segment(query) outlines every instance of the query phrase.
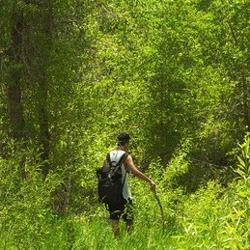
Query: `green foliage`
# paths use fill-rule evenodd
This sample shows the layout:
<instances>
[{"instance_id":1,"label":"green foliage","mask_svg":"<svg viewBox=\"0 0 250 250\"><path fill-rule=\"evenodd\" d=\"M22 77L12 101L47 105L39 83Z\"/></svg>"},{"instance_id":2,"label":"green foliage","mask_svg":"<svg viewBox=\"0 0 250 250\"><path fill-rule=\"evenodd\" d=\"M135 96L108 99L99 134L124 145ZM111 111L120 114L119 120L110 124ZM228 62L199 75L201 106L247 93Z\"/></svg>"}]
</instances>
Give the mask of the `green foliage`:
<instances>
[{"instance_id":1,"label":"green foliage","mask_svg":"<svg viewBox=\"0 0 250 250\"><path fill-rule=\"evenodd\" d=\"M75 1L26 1L6 0L1 5L0 36L0 183L1 187L0 196L0 249L110 249L249 249L249 134L239 148L236 163L232 153L250 125L249 109L250 105L249 80L249 1L240 0L224 1L185 0L110 1ZM146 185L131 178L130 182L134 196L135 216L135 228L131 235L126 234L123 226L123 238L117 242L113 237L110 226L104 219L105 211L97 204L95 169L101 165L108 150L115 146L115 135L121 131L126 131L132 135L131 152L136 162L157 184L157 192L163 206L165 217L163 223L157 201ZM24 120L20 138L13 138L13 117L19 116ZM20 106L21 113L10 112L13 101ZM45 180L39 170L46 165L50 170ZM228 165L241 177L234 180ZM19 95L13 95L10 86L15 86Z\"/></svg>"},{"instance_id":2,"label":"green foliage","mask_svg":"<svg viewBox=\"0 0 250 250\"><path fill-rule=\"evenodd\" d=\"M240 155L237 156L238 163L237 165L237 169L234 171L238 174L243 178L246 179L249 177L250 173L250 140L249 133L245 136L244 141L240 146L239 144L240 150Z\"/></svg>"},{"instance_id":3,"label":"green foliage","mask_svg":"<svg viewBox=\"0 0 250 250\"><path fill-rule=\"evenodd\" d=\"M1 187L0 198L1 202L0 225L1 230L0 237L0 248L3 249L54 249L57 247L61 249L68 249L75 236L77 226L69 217L66 221L59 217L53 212L51 195L61 183L61 179L57 175L52 173L47 177L45 182L40 170L40 166L36 163L39 158L37 151L33 148L29 148L29 152L20 152L20 148L16 151L13 149L10 160L0 158L0 183ZM20 156L22 159L25 153L26 159L23 163L26 175L24 179L20 176ZM64 240L57 242L60 238Z\"/></svg>"},{"instance_id":4,"label":"green foliage","mask_svg":"<svg viewBox=\"0 0 250 250\"><path fill-rule=\"evenodd\" d=\"M188 164L185 159L190 144L188 143L175 156L166 170L158 160L153 163L149 167L147 174L157 182L157 192L164 210L164 220L163 224L158 204L153 195L145 183L133 178L129 177L134 199L134 209L135 219L134 230L130 235L125 232L125 225L121 222L122 238L118 241L114 239L110 225L107 219L107 212L104 207L92 206L89 211L75 216L60 217L52 213L50 206L50 195L60 183L60 179L58 175L51 173L44 182L40 173L36 170L38 166L34 164L34 151L30 150L29 161L25 165L28 175L25 180L18 178L18 160L5 160L1 159L1 235L1 248L16 249L20 248L25 249L58 249L117 249L118 245L122 249L129 249L133 248L140 249L163 249L167 245L168 249L184 248L193 249L205 248L224 249L249 249L249 197L250 184L248 175L231 183L228 187L224 188L215 181L210 182L193 193L188 195L183 192L181 188L176 187L176 177L182 176L189 169L183 165Z\"/></svg>"}]
</instances>

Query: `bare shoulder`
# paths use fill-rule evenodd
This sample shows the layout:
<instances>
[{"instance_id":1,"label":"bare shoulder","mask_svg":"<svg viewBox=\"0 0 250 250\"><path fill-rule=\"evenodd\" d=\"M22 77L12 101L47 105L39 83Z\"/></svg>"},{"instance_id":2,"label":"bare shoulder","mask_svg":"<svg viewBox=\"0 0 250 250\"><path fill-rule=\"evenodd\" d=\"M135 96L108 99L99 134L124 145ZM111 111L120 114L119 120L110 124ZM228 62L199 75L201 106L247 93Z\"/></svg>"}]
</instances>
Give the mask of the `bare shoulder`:
<instances>
[{"instance_id":1,"label":"bare shoulder","mask_svg":"<svg viewBox=\"0 0 250 250\"><path fill-rule=\"evenodd\" d=\"M134 168L135 167L134 164L132 156L129 154L126 159L125 163L125 167L128 169L126 170L130 170Z\"/></svg>"},{"instance_id":2,"label":"bare shoulder","mask_svg":"<svg viewBox=\"0 0 250 250\"><path fill-rule=\"evenodd\" d=\"M133 161L132 157L129 153L125 161L126 164L128 164L132 162L133 162Z\"/></svg>"}]
</instances>

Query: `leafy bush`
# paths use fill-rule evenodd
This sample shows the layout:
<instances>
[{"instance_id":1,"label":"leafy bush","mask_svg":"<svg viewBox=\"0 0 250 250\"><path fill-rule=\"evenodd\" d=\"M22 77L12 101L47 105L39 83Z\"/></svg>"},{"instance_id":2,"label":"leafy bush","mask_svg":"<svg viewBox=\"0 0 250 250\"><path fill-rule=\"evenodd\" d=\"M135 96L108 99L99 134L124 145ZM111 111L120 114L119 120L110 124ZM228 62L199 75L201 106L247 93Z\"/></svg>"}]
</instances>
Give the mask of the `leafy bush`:
<instances>
[{"instance_id":1,"label":"leafy bush","mask_svg":"<svg viewBox=\"0 0 250 250\"><path fill-rule=\"evenodd\" d=\"M241 172L240 178L235 179L229 186L223 187L216 181L211 181L191 194L184 193L182 188L177 186L176 177L184 174L190 164L185 159L185 153L181 149L171 161L168 168L165 168L159 160L152 162L147 173L157 182L157 194L160 200L164 213L164 218L162 218L158 202L146 183L130 176L129 180L134 198L134 210L135 218L134 229L131 234L126 233L125 224L121 222L122 236L121 240L116 240L113 235L110 224L107 218L108 214L103 206L94 206L88 211L79 215L58 216L51 211L50 195L60 183L60 178L51 172L46 181L42 179L36 165L31 161L25 166L29 173L25 180L19 177L18 160L7 160L1 159L1 218L0 249L73 249L77 250L84 249L194 249L248 249L250 245L249 236L250 238L249 222L250 212L249 208L250 200L250 177L245 171ZM240 147L241 151L239 163L242 167L242 156L248 159L246 155L249 140L245 139L244 143ZM182 164L186 164L185 170Z\"/></svg>"},{"instance_id":2,"label":"leafy bush","mask_svg":"<svg viewBox=\"0 0 250 250\"><path fill-rule=\"evenodd\" d=\"M249 133L245 136L244 141L240 146L239 144L239 146L241 150L240 153L241 154L237 156L238 164L237 163L237 168L235 171L240 177L245 178L243 179L249 178L250 174L250 135Z\"/></svg>"}]
</instances>

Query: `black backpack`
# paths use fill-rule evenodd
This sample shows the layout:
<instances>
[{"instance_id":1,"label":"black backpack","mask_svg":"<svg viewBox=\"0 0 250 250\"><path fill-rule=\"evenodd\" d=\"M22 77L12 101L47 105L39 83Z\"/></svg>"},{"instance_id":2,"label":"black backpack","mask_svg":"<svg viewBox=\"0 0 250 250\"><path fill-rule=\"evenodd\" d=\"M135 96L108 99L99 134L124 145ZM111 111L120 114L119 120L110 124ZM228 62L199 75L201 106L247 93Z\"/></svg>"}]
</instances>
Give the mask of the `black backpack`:
<instances>
[{"instance_id":1,"label":"black backpack","mask_svg":"<svg viewBox=\"0 0 250 250\"><path fill-rule=\"evenodd\" d=\"M98 191L99 201L105 204L117 204L121 203L123 199L122 196L122 191L125 180L125 178L122 182L122 171L121 167L123 162L124 162L128 155L126 151L121 157L118 162L111 162L110 155L110 153L108 153L105 161L103 167L100 168L96 171L98 179Z\"/></svg>"}]
</instances>

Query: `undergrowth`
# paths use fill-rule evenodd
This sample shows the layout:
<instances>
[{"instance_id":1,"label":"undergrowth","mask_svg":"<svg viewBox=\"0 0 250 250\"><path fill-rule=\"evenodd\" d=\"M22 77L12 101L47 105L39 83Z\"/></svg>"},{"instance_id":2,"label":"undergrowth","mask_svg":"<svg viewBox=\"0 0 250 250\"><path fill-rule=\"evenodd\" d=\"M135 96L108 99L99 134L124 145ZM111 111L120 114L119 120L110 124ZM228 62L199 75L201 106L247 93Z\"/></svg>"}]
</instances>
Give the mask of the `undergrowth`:
<instances>
[{"instance_id":1,"label":"undergrowth","mask_svg":"<svg viewBox=\"0 0 250 250\"><path fill-rule=\"evenodd\" d=\"M162 218L158 203L146 184L130 176L130 183L134 198L134 211L135 217L134 230L129 235L125 229L125 224L121 222L122 235L120 240L114 238L108 219L108 214L105 208L94 202L92 209L78 215L70 214L66 216L58 216L52 212L50 202L50 195L58 184L58 178L52 173L44 183L35 167L29 169L29 175L23 182L18 178L16 161L0 159L1 171L0 249L7 249L120 249L250 249L250 194L249 149L250 139L246 137L244 143L240 146L241 152L238 156L238 165L234 169L238 177L231 182L227 187L223 187L215 180L203 185L194 193L186 193L181 186L177 186L175 178L189 170L190 165L186 150L179 150L167 168L158 161L152 162L147 174L151 176L157 183L157 194L160 198L164 213Z\"/></svg>"}]
</instances>

